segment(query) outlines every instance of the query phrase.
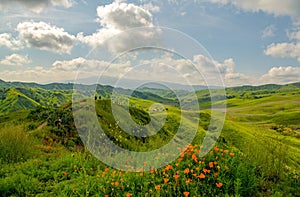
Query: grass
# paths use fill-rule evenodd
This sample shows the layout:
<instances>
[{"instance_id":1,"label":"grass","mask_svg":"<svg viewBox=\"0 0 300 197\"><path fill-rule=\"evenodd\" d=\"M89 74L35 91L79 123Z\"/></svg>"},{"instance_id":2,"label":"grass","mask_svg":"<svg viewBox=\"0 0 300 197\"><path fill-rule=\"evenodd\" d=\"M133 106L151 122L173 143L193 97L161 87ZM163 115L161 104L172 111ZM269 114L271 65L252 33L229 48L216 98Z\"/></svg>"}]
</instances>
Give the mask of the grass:
<instances>
[{"instance_id":1,"label":"grass","mask_svg":"<svg viewBox=\"0 0 300 197\"><path fill-rule=\"evenodd\" d=\"M150 120L161 118L165 113L167 120L162 129L154 135L144 140L129 135L117 126L115 118L110 112L111 102L106 98L96 101L96 109L99 122L109 136L123 147L132 150L153 150L167 143L176 133L181 114L185 115L183 121L187 127L198 128L193 142L182 151L181 156L168 165L158 169L134 173L121 171L107 166L99 161L83 146L75 131L70 103L60 108L38 108L30 112L24 111L0 115L0 196L170 196L299 196L297 189L300 185L299 172L300 162L300 147L299 138L293 134L299 126L299 95L295 89L288 87L285 92L275 85L272 93L266 90L249 92L246 96L237 90L229 91L232 97L227 100L228 107L226 119L221 136L217 144L208 154L201 158L197 154L202 150L201 143L208 128L211 112L201 108L200 113L192 111L181 111L175 106L165 105L165 109L154 113L147 111L155 102L134 97L130 99L130 112L132 120L139 125L146 125ZM118 114L122 115L126 111L122 104L125 100L121 98L114 103ZM58 118L62 118L62 127L54 126ZM202 107L211 105L204 97ZM44 128L36 129L44 122L49 123ZM198 125L193 122L200 114L200 121ZM207 91L197 93L203 97L207 96ZM158 157L170 157L167 155L158 155ZM190 99L186 94L185 99ZM220 99L219 103L225 102Z\"/></svg>"},{"instance_id":2,"label":"grass","mask_svg":"<svg viewBox=\"0 0 300 197\"><path fill-rule=\"evenodd\" d=\"M0 163L12 163L28 159L34 156L34 140L30 137L28 135L23 129L21 126L8 127L6 126L0 129Z\"/></svg>"}]
</instances>

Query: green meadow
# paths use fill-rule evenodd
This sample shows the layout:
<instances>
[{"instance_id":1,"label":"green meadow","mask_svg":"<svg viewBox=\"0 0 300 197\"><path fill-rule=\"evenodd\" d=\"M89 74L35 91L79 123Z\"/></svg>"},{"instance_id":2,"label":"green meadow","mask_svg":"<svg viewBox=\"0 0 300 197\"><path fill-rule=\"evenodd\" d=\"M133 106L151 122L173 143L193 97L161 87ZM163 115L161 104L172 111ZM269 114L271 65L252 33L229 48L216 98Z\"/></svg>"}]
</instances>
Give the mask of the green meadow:
<instances>
[{"instance_id":1,"label":"green meadow","mask_svg":"<svg viewBox=\"0 0 300 197\"><path fill-rule=\"evenodd\" d=\"M112 86L97 86L94 92L92 86L87 86L79 103L93 102L98 122L110 140L122 148L134 151L144 151L155 150L165 145L175 137L182 120L187 128L185 134L189 135L189 128L196 128L195 136L190 144L179 150L179 155L172 162L158 169L150 168L136 172L124 171L112 168L97 159L87 148L78 134L74 121L74 114L84 114L86 111L73 111L77 103L72 102L72 84L51 84L47 85L0 82L0 196L161 196L299 196L300 181L299 177L300 165L300 83L281 85L247 86L226 88L226 98L216 98L213 104L227 105L225 120L221 134L213 148L203 157L198 156L204 149L202 142L208 130L212 118L210 94L208 90L196 91L200 111L195 111L190 105L194 98L190 92L180 90L176 93L183 99L183 109L180 108L178 99L172 91L149 88L142 88L134 91L129 100L129 111L126 110L126 95L131 91L124 89L119 89L122 94L112 98ZM121 117L129 112L131 118L138 125L146 125L152 120L159 120L165 117L166 121L158 132L150 128L140 131L152 135L148 137L137 137L131 135L118 126L118 122L112 113L112 106ZM170 154L158 154L157 159L170 157ZM195 126L194 120L199 118L199 123ZM161 103L155 108L151 108L155 103ZM129 162L120 158L121 162ZM88 118L84 123L89 124Z\"/></svg>"}]
</instances>

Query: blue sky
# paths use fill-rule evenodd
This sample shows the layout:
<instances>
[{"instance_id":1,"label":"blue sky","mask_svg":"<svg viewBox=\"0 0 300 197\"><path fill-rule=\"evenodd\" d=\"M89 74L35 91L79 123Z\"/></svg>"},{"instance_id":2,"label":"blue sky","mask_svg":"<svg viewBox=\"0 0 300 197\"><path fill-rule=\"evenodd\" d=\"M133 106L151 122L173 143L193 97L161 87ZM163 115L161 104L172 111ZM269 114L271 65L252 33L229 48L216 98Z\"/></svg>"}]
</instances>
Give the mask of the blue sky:
<instances>
[{"instance_id":1,"label":"blue sky","mask_svg":"<svg viewBox=\"0 0 300 197\"><path fill-rule=\"evenodd\" d=\"M0 79L8 81L32 81L42 83L66 81L74 81L77 75L77 71L80 66L85 77L90 77L89 73L96 73L93 69L102 70L107 60L102 59L90 60L88 54L95 47L104 47L106 40L118 35L133 28L145 26L153 28L168 27L184 33L199 42L208 52L213 59L207 60L207 54L191 54L191 61L207 75L214 73L206 67L213 66L220 70L220 75L227 86L243 85L248 84L256 85L270 83L286 83L300 81L300 0L289 0L285 1L275 0L199 0L192 1L182 0L172 0L160 1L156 0L122 1L46 0L41 0L38 4L33 0L24 1L20 0L5 0L0 2ZM154 80L173 82L175 77L166 69L154 69L153 62L160 61L164 64L171 64L194 83L201 83L201 80L193 81L197 76L196 72L189 70L186 62L177 59L171 55L155 56L157 61L150 62L145 56L129 54L133 56L114 65L112 71L108 76L115 77L133 68L133 58L139 57L139 63L148 64L141 73L131 75L132 79L139 80L144 78L142 73L153 72L147 76ZM109 57L115 57L117 53L132 46L144 44L164 34L157 31L150 35L139 35L132 40L118 38L113 49L106 48L107 53L111 53ZM186 44L181 40L173 40L178 43L175 47ZM165 76L155 78L154 75L158 76L164 70Z\"/></svg>"}]
</instances>

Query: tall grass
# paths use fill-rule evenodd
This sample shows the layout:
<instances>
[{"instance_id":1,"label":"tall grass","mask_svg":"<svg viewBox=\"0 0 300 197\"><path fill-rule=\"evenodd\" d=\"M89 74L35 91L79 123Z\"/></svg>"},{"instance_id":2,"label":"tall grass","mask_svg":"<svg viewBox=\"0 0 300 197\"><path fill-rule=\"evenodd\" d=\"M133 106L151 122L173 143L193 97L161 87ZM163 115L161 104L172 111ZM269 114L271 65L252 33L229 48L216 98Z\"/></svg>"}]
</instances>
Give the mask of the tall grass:
<instances>
[{"instance_id":1,"label":"tall grass","mask_svg":"<svg viewBox=\"0 0 300 197\"><path fill-rule=\"evenodd\" d=\"M33 156L35 151L34 152L33 141L24 130L21 126L5 126L1 128L0 129L0 163L11 163L20 161L25 160Z\"/></svg>"}]
</instances>

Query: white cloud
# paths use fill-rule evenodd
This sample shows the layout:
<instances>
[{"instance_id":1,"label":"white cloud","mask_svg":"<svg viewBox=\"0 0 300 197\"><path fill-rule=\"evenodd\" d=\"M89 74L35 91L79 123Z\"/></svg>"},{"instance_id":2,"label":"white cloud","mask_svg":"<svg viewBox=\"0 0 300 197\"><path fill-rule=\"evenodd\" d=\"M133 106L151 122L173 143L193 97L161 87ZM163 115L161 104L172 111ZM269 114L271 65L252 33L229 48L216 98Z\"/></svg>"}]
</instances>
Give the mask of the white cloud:
<instances>
[{"instance_id":1,"label":"white cloud","mask_svg":"<svg viewBox=\"0 0 300 197\"><path fill-rule=\"evenodd\" d=\"M97 20L103 28L98 29L97 32L91 35L85 36L81 33L78 34L77 37L81 42L89 45L93 47L102 46L106 40L116 35L125 31L133 28L146 27L153 27L153 17L149 10L148 10L142 6L138 6L133 4L129 4L122 2L114 2L104 6L100 6L97 8L98 20ZM140 43L148 43L152 41L156 37L159 32L157 31L149 31L149 29L136 29L136 31L132 31L129 33L125 33L121 34L118 38L115 37L113 42L110 42L109 49L113 52L121 51L129 47L139 46Z\"/></svg>"},{"instance_id":2,"label":"white cloud","mask_svg":"<svg viewBox=\"0 0 300 197\"><path fill-rule=\"evenodd\" d=\"M4 71L0 71L0 75L3 80L12 81L36 82L41 83L59 82L60 81L74 80L76 76L76 71L62 71L58 72L57 70L53 69L46 69L43 67L36 67L32 69L22 70Z\"/></svg>"},{"instance_id":3,"label":"white cloud","mask_svg":"<svg viewBox=\"0 0 300 197\"><path fill-rule=\"evenodd\" d=\"M88 60L81 57L69 60L61 61L55 61L49 69L42 67L37 67L32 69L8 71L0 71L0 75L4 80L15 81L33 81L43 83L58 81L73 81L78 77L81 79L95 79L101 76L106 77L110 77L123 79L142 80L146 80L161 82L186 83L186 81L192 84L207 85L201 75L202 74L210 80L217 80L218 73L211 67L217 67L220 71L223 79L226 86L236 86L248 84L254 85L258 85L270 83L281 84L290 83L299 81L300 73L300 67L286 66L288 67L273 67L265 74L261 76L249 76L235 71L235 63L232 58L226 59L222 62L212 61L208 58L202 55L196 55L194 58L193 64L183 59L175 59L170 56L163 56L159 58L139 62L141 66L135 67L128 61L121 63L116 63L110 64L109 62L93 60ZM200 69L200 73L195 69L194 64ZM78 69L80 68L80 75L78 75Z\"/></svg>"},{"instance_id":4,"label":"white cloud","mask_svg":"<svg viewBox=\"0 0 300 197\"><path fill-rule=\"evenodd\" d=\"M267 74L263 75L260 79L260 83L262 84L271 83L282 84L286 83L299 82L300 78L300 67L286 66L288 67L274 67L269 70Z\"/></svg>"},{"instance_id":5,"label":"white cloud","mask_svg":"<svg viewBox=\"0 0 300 197\"><path fill-rule=\"evenodd\" d=\"M29 56L24 56L17 54L13 54L8 56L6 56L2 61L1 59L0 64L4 65L13 66L20 66L28 64L31 62L29 58L27 57Z\"/></svg>"},{"instance_id":6,"label":"white cloud","mask_svg":"<svg viewBox=\"0 0 300 197\"><path fill-rule=\"evenodd\" d=\"M76 39L73 35L71 35L64 31L64 29L53 26L44 22L34 22L32 21L28 22L19 23L16 30L19 32L19 36L21 40L22 39L28 44L33 47L40 48L38 49L50 51L61 54L64 53L70 53L73 46L75 45Z\"/></svg>"},{"instance_id":7,"label":"white cloud","mask_svg":"<svg viewBox=\"0 0 300 197\"><path fill-rule=\"evenodd\" d=\"M72 6L74 4L73 0L1 0L0 5L0 10L4 10L11 9L15 8L16 4L18 6L22 6L31 11L38 13L42 12L46 7L51 6L60 6L68 8Z\"/></svg>"},{"instance_id":8,"label":"white cloud","mask_svg":"<svg viewBox=\"0 0 300 197\"><path fill-rule=\"evenodd\" d=\"M160 7L155 5L154 6L151 2L149 3L143 4L142 7L146 10L153 12L160 12Z\"/></svg>"},{"instance_id":9,"label":"white cloud","mask_svg":"<svg viewBox=\"0 0 300 197\"><path fill-rule=\"evenodd\" d=\"M0 47L3 46L4 46L12 50L18 50L24 47L22 42L20 40L13 38L11 34L5 33L1 34L0 35Z\"/></svg>"},{"instance_id":10,"label":"white cloud","mask_svg":"<svg viewBox=\"0 0 300 197\"><path fill-rule=\"evenodd\" d=\"M74 71L79 69L85 71L89 71L92 73L96 72L94 71L100 72L104 70L107 66L111 65L113 65L108 62L104 61L92 60L90 60L80 57L74 59L61 61L56 61L52 64L53 68L53 69L67 71Z\"/></svg>"},{"instance_id":11,"label":"white cloud","mask_svg":"<svg viewBox=\"0 0 300 197\"><path fill-rule=\"evenodd\" d=\"M287 57L292 58L298 58L299 63L300 61L300 43L276 43L278 44L273 43L272 44L268 46L266 50L263 52L267 55L271 55L270 56L283 58Z\"/></svg>"},{"instance_id":12,"label":"white cloud","mask_svg":"<svg viewBox=\"0 0 300 197\"><path fill-rule=\"evenodd\" d=\"M206 0L214 3L227 4L231 4L243 10L253 12L257 12L262 11L269 14L273 14L275 16L289 16L294 19L295 23L300 21L300 1L298 0L245 0Z\"/></svg>"},{"instance_id":13,"label":"white cloud","mask_svg":"<svg viewBox=\"0 0 300 197\"><path fill-rule=\"evenodd\" d=\"M267 26L263 31L262 34L262 38L266 38L275 36L276 27L273 25L269 25L271 26Z\"/></svg>"},{"instance_id":14,"label":"white cloud","mask_svg":"<svg viewBox=\"0 0 300 197\"><path fill-rule=\"evenodd\" d=\"M288 36L290 40L295 40L300 41L300 29L299 31L293 32L288 32Z\"/></svg>"}]
</instances>

